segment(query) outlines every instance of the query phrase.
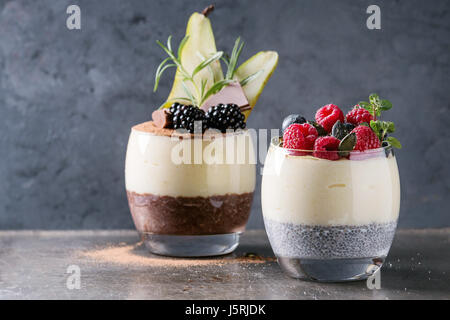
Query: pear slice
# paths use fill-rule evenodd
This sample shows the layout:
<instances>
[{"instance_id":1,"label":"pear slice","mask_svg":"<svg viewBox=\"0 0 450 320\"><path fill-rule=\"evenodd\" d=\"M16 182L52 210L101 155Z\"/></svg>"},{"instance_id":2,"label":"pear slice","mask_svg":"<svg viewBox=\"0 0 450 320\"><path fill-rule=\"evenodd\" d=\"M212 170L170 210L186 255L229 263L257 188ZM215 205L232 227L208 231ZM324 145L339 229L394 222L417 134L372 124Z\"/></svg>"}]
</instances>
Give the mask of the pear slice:
<instances>
[{"instance_id":1,"label":"pear slice","mask_svg":"<svg viewBox=\"0 0 450 320\"><path fill-rule=\"evenodd\" d=\"M181 53L181 62L186 71L190 73L204 60L217 52L214 35L210 21L204 14L197 13L193 13L190 18L187 25L186 33L189 37ZM223 79L222 69L219 61L215 61L208 67L196 74L194 81L199 89L203 80L207 80L205 92L217 81ZM162 107L167 108L175 102L186 103L185 99L177 101L178 98L188 98L183 85L183 78L179 70L177 70L171 91L166 103ZM191 83L185 82L190 91L196 96L200 95L196 91Z\"/></svg>"},{"instance_id":2,"label":"pear slice","mask_svg":"<svg viewBox=\"0 0 450 320\"><path fill-rule=\"evenodd\" d=\"M243 89L251 108L243 113L247 119L269 79L278 65L278 53L274 51L261 51L250 58L241 65L235 72L234 78L240 81L257 72L262 70L260 74L252 81L243 86Z\"/></svg>"}]
</instances>

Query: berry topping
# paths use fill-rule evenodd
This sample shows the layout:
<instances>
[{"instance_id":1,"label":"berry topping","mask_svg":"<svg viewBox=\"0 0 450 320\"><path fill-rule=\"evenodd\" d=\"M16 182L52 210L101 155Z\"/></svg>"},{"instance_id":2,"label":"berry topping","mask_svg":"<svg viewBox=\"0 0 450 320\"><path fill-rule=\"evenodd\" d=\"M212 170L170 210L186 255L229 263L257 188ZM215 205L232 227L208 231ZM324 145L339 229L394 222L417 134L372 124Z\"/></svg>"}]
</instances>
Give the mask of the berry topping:
<instances>
[{"instance_id":1,"label":"berry topping","mask_svg":"<svg viewBox=\"0 0 450 320\"><path fill-rule=\"evenodd\" d=\"M172 116L173 125L174 129L187 129L190 133L194 133L194 121L202 121L202 131L205 131L207 127L207 124L205 120L205 114L203 110L198 108L191 105L190 106L182 105L178 103L175 103L168 109Z\"/></svg>"},{"instance_id":2,"label":"berry topping","mask_svg":"<svg viewBox=\"0 0 450 320\"><path fill-rule=\"evenodd\" d=\"M292 124L284 131L283 138L283 146L284 148L293 149L301 149L305 142L305 139L300 127L302 125L298 124Z\"/></svg>"},{"instance_id":3,"label":"berry topping","mask_svg":"<svg viewBox=\"0 0 450 320\"><path fill-rule=\"evenodd\" d=\"M352 131L355 127L353 124L349 123L342 123L339 119L333 126L332 128L331 135L335 137L340 140L341 140Z\"/></svg>"},{"instance_id":4,"label":"berry topping","mask_svg":"<svg viewBox=\"0 0 450 320\"><path fill-rule=\"evenodd\" d=\"M314 146L314 151L313 156L319 158L331 160L338 160L340 157L338 153L339 143L340 145L340 140L332 136L323 136L325 137L320 137L316 139Z\"/></svg>"},{"instance_id":5,"label":"berry topping","mask_svg":"<svg viewBox=\"0 0 450 320\"><path fill-rule=\"evenodd\" d=\"M348 132L351 132L356 126L350 123L344 123L345 127Z\"/></svg>"},{"instance_id":6,"label":"berry topping","mask_svg":"<svg viewBox=\"0 0 450 320\"><path fill-rule=\"evenodd\" d=\"M208 112L206 113L205 118L207 121L208 127L217 129L224 133L225 133L227 129L231 129L235 130L240 129L245 129L246 125L245 121L245 117L236 104L218 104L217 106L213 106L209 108Z\"/></svg>"},{"instance_id":7,"label":"berry topping","mask_svg":"<svg viewBox=\"0 0 450 320\"><path fill-rule=\"evenodd\" d=\"M315 140L316 140L318 136L318 132L317 131L312 125L305 123L300 125L299 126L301 131L305 139L305 143L302 147L303 150L313 150Z\"/></svg>"},{"instance_id":8,"label":"berry topping","mask_svg":"<svg viewBox=\"0 0 450 320\"><path fill-rule=\"evenodd\" d=\"M292 124L284 131L283 140L283 146L290 149L309 150L313 150L314 142L318 138L318 133L316 129L310 124L305 123L303 124Z\"/></svg>"},{"instance_id":9,"label":"berry topping","mask_svg":"<svg viewBox=\"0 0 450 320\"><path fill-rule=\"evenodd\" d=\"M379 139L375 133L372 129L366 126L361 125L352 130L352 133L355 133L357 139L356 144L354 148L354 150L360 151L364 151L369 149L373 149L380 148L381 144Z\"/></svg>"},{"instance_id":10,"label":"berry topping","mask_svg":"<svg viewBox=\"0 0 450 320\"><path fill-rule=\"evenodd\" d=\"M374 118L370 113L368 110L359 107L359 105L356 105L355 108L348 112L346 116L347 122L352 124L356 126L360 124L366 122L364 123L370 124L370 121L375 119Z\"/></svg>"},{"instance_id":11,"label":"berry topping","mask_svg":"<svg viewBox=\"0 0 450 320\"><path fill-rule=\"evenodd\" d=\"M300 124L306 123L306 119L303 117L297 114L291 114L284 118L282 125L282 132L284 132L290 125L295 123Z\"/></svg>"},{"instance_id":12,"label":"berry topping","mask_svg":"<svg viewBox=\"0 0 450 320\"><path fill-rule=\"evenodd\" d=\"M307 123L315 127L318 132L319 137L320 136L324 136L328 135L328 132L319 124L315 121L307 121Z\"/></svg>"},{"instance_id":13,"label":"berry topping","mask_svg":"<svg viewBox=\"0 0 450 320\"><path fill-rule=\"evenodd\" d=\"M339 120L344 123L344 117L343 113L337 106L332 104L328 104L319 109L316 113L315 118L316 120L328 133L331 132L333 125Z\"/></svg>"},{"instance_id":14,"label":"berry topping","mask_svg":"<svg viewBox=\"0 0 450 320\"><path fill-rule=\"evenodd\" d=\"M377 149L382 146L386 148L386 155L390 156L392 147L401 148L400 142L390 135L396 130L393 122L376 120L382 112L392 108L392 103L385 99L381 99L377 94L371 94L368 102L359 102L345 117L341 110L335 105L331 104L326 105L317 110L314 121L305 121L304 117L294 114L287 116L283 122L283 147L287 149L287 153L297 156L302 156L311 154L315 157L331 160L345 159L354 160L366 159L372 152L363 152L372 149Z\"/></svg>"}]
</instances>

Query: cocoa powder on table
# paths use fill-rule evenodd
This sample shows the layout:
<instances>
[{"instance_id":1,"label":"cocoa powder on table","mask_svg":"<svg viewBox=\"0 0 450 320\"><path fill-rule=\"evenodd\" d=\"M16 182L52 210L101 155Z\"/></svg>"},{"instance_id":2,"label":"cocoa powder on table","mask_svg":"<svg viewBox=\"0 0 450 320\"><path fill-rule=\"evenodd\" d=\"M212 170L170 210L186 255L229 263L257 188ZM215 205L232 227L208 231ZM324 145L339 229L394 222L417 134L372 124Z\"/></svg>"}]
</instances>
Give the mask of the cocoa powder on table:
<instances>
[{"instance_id":1,"label":"cocoa powder on table","mask_svg":"<svg viewBox=\"0 0 450 320\"><path fill-rule=\"evenodd\" d=\"M233 254L221 257L195 258L176 258L159 256L149 253L144 247L142 243L132 245L128 244L122 244L104 247L92 250L79 252L80 256L88 258L98 263L107 263L130 266L166 267L181 268L186 267L215 265L236 264L258 264L275 261L274 257L264 257L254 254L245 254L241 256L237 256Z\"/></svg>"}]
</instances>

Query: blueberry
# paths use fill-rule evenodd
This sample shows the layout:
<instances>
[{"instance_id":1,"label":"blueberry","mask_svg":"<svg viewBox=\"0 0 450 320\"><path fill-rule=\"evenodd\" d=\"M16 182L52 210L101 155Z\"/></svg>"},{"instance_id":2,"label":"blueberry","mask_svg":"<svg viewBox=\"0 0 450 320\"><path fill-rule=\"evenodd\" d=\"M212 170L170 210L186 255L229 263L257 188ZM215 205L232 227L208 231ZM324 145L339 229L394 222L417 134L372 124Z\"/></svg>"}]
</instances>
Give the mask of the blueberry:
<instances>
[{"instance_id":1,"label":"blueberry","mask_svg":"<svg viewBox=\"0 0 450 320\"><path fill-rule=\"evenodd\" d=\"M296 123L301 124L306 123L306 119L303 117L297 114L293 114L289 115L283 120L282 129L283 132L292 124Z\"/></svg>"}]
</instances>

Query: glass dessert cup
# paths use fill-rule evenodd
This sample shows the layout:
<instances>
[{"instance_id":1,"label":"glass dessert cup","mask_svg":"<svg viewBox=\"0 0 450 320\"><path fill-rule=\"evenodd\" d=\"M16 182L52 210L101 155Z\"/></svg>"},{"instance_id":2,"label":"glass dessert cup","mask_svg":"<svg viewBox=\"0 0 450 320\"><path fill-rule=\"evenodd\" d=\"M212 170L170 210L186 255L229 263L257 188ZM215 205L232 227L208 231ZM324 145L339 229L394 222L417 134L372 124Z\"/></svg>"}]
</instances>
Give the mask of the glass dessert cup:
<instances>
[{"instance_id":1,"label":"glass dessert cup","mask_svg":"<svg viewBox=\"0 0 450 320\"><path fill-rule=\"evenodd\" d=\"M290 150L280 147L278 138L272 141L265 163L262 184L262 205L265 227L273 250L282 269L291 277L310 280L335 282L365 279L381 267L388 253L395 234L400 204L400 186L398 170L395 156L391 147L370 150L363 152L351 152L348 157L335 161L314 157L311 151Z\"/></svg>"},{"instance_id":2,"label":"glass dessert cup","mask_svg":"<svg viewBox=\"0 0 450 320\"><path fill-rule=\"evenodd\" d=\"M171 256L194 257L220 255L232 252L239 245L239 236L244 230L249 217L255 187L256 171L252 139L247 130L233 133L198 136L190 134L178 134L171 130L156 128L151 121L132 127L128 145L125 169L126 187L129 206L135 226L146 246L152 253Z\"/></svg>"}]
</instances>

